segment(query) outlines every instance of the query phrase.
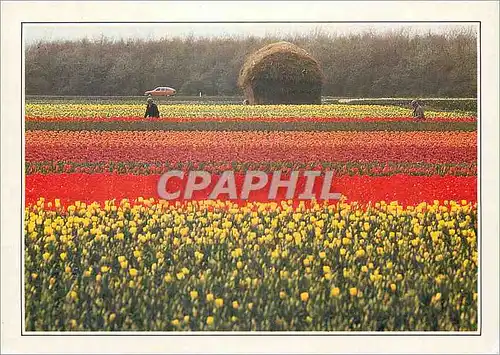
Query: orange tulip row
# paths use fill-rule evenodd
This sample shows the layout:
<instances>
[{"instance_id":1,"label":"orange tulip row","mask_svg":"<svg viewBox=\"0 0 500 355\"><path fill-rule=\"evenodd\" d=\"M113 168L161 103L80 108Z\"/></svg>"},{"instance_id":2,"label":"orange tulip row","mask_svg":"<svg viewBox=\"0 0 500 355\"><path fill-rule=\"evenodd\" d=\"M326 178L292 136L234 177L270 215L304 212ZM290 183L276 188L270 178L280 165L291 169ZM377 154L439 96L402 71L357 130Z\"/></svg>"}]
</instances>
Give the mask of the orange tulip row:
<instances>
[{"instance_id":1,"label":"orange tulip row","mask_svg":"<svg viewBox=\"0 0 500 355\"><path fill-rule=\"evenodd\" d=\"M477 159L476 145L477 137L476 132L299 132L238 132L202 131L184 132L162 131L114 131L110 132L72 131L28 131L26 135L26 161L33 161L166 161L175 162L226 161L251 162L274 161L394 161L447 162L471 162Z\"/></svg>"}]
</instances>

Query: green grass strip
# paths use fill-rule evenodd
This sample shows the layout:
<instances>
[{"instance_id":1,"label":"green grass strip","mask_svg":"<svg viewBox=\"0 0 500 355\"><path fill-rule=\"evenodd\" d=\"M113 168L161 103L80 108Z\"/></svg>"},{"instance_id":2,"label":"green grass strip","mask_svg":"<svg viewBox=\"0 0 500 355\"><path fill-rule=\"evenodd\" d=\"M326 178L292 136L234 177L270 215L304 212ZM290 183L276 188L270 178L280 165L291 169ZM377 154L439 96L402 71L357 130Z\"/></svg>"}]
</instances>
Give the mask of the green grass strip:
<instances>
[{"instance_id":1,"label":"green grass strip","mask_svg":"<svg viewBox=\"0 0 500 355\"><path fill-rule=\"evenodd\" d=\"M435 164L422 162L356 162L336 162L320 161L311 163L280 161L272 162L250 163L208 161L199 163L185 162L170 162L166 161L148 162L123 161L103 162L42 161L44 162L25 162L26 175L37 174L80 173L112 173L142 175L159 174L171 170L203 170L215 173L220 173L228 169L238 172L244 172L248 170L257 170L269 172L277 170L294 170L299 169L310 170L317 169L334 171L336 175L347 175L390 176L396 174L403 174L417 176L430 176L434 175L447 176L477 176L477 166L476 162L466 163L439 163Z\"/></svg>"},{"instance_id":2,"label":"green grass strip","mask_svg":"<svg viewBox=\"0 0 500 355\"><path fill-rule=\"evenodd\" d=\"M123 122L118 121L110 122L56 122L28 121L25 125L26 130L79 131L87 130L92 131L477 131L477 122L433 122L429 121L419 122L411 122L405 121L397 122L173 122L157 121Z\"/></svg>"}]
</instances>

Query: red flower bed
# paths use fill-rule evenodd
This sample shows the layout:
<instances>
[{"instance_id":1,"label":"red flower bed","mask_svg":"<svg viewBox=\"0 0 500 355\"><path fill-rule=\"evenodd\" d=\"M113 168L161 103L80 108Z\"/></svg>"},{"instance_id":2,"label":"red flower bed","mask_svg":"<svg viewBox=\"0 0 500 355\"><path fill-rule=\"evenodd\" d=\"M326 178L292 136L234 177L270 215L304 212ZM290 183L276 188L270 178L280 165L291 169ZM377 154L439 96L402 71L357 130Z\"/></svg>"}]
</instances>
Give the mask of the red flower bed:
<instances>
[{"instance_id":1,"label":"red flower bed","mask_svg":"<svg viewBox=\"0 0 500 355\"><path fill-rule=\"evenodd\" d=\"M363 203L382 201L397 201L405 205L415 204L437 200L460 200L477 201L477 177L435 176L420 176L394 175L386 177L356 176L346 176L334 177L332 184L331 192L337 192L346 196L348 202L357 201ZM114 199L119 200L126 198L133 200L139 197L147 198L151 197L158 198L157 186L160 175L146 175L92 174L36 174L26 176L26 204L33 204L42 196L48 200L60 199L62 203L67 204L77 200L88 203L96 201L101 202ZM193 193L193 199L199 200L206 199L217 181L218 177L212 173L212 183L206 189ZM249 197L250 201L267 201L269 184L264 189L251 193ZM243 174L236 174L236 182L238 194L242 185ZM278 189L277 201L284 199L285 189ZM302 191L304 181L298 181L296 195ZM220 195L218 199L223 200L227 199L227 195Z\"/></svg>"},{"instance_id":2,"label":"red flower bed","mask_svg":"<svg viewBox=\"0 0 500 355\"><path fill-rule=\"evenodd\" d=\"M86 131L67 132L49 131L28 131L26 135L26 161L64 160L69 161L147 161L198 162L210 160L244 162L291 161L307 162L324 161L381 161L438 163L443 162L470 162L477 161L476 132L287 132L231 132L203 131L199 132L147 131L92 132Z\"/></svg>"}]
</instances>

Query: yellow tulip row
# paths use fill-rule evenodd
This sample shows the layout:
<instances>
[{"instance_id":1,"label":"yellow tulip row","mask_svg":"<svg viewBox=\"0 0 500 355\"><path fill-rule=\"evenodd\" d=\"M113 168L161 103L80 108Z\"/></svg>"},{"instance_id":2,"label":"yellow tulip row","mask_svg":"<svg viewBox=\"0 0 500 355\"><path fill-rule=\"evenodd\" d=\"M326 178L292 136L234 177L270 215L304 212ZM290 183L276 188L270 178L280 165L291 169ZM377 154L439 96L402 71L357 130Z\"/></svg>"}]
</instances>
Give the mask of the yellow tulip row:
<instances>
[{"instance_id":1,"label":"yellow tulip row","mask_svg":"<svg viewBox=\"0 0 500 355\"><path fill-rule=\"evenodd\" d=\"M78 202L65 208L57 201L49 208L43 200L25 209L26 326L30 330L373 330L473 330L477 328L477 207L467 201L426 204L404 207L394 203L379 203L367 206L343 203L328 205L318 203L294 205L291 201L278 203L252 203L242 206L220 201L195 201L182 204L140 199L128 201L86 204Z\"/></svg>"},{"instance_id":2,"label":"yellow tulip row","mask_svg":"<svg viewBox=\"0 0 500 355\"><path fill-rule=\"evenodd\" d=\"M331 105L259 105L255 106L241 105L200 105L186 104L160 105L162 117L182 118L235 117L315 117L319 118L328 117L348 117L360 119L364 117L411 117L411 110L405 107L373 105L343 105L339 104ZM32 117L143 117L145 110L145 105L133 104L34 104L26 104L25 115ZM462 112L427 111L425 116L430 118L441 117L463 117L471 114Z\"/></svg>"}]
</instances>

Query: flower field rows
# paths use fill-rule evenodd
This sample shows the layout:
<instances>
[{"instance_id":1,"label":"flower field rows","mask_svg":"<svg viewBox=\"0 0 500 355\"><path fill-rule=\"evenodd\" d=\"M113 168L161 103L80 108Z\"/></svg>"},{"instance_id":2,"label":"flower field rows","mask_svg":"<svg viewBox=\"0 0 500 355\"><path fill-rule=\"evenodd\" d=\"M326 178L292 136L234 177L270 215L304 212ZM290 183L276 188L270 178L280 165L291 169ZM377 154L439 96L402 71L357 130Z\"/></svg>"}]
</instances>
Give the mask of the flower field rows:
<instances>
[{"instance_id":1,"label":"flower field rows","mask_svg":"<svg viewBox=\"0 0 500 355\"><path fill-rule=\"evenodd\" d=\"M376 201L397 201L405 205L423 202L431 202L436 199L441 201L460 198L473 201L477 195L476 176L419 176L393 175L391 176L340 176L335 179L332 185L334 190L342 193L350 201L355 201L365 203ZM96 201L102 202L108 200L129 198L134 200L144 196L156 196L157 184L160 174L140 175L95 173L90 175L74 173L70 174L36 174L27 176L26 202L35 203L40 195L38 190L28 186L44 186L44 196L52 201L57 198L63 201L73 201L77 200L89 202ZM193 196L195 200L207 200L217 180L213 179L211 183L207 188L195 192ZM251 201L266 202L269 191L269 187L251 193L249 197ZM304 188L304 180L298 180L294 200ZM244 174L235 175L237 190L241 189ZM285 189L278 191L277 200L285 200ZM64 191L60 190L64 185Z\"/></svg>"},{"instance_id":2,"label":"flower field rows","mask_svg":"<svg viewBox=\"0 0 500 355\"><path fill-rule=\"evenodd\" d=\"M399 162L420 161L433 163L448 162L472 162L477 160L476 132L226 132L214 131L192 132L174 132L154 131L142 132L119 131L111 132L79 131L75 132L41 131L27 131L26 136L26 143L31 148L26 151L26 161L66 160L81 161L138 161L200 162L204 161L253 162L289 160L301 162L330 161L395 161Z\"/></svg>"},{"instance_id":3,"label":"flower field rows","mask_svg":"<svg viewBox=\"0 0 500 355\"><path fill-rule=\"evenodd\" d=\"M251 331L256 330L291 331L399 331L474 331L478 329L477 146L476 118L461 112L425 112L429 119L419 123L408 118L408 110L398 107L356 105L282 106L206 105L160 105L162 124L183 123L175 131L146 122L140 130L128 125L142 123L143 105L26 104L25 179L25 328L30 331L59 330ZM158 197L157 186L161 174L170 170L205 170L215 177L228 170L234 171L238 190L245 172L256 170L270 174L278 169L286 175L294 170L333 171L332 191L342 193L342 200L307 201L285 198L283 189L274 200L268 200L268 187L251 193L248 200L209 199L212 183L186 200L165 201ZM267 124L298 125L296 130L260 129ZM225 124L253 124L253 129L237 130L223 128ZM196 130L190 124L207 124L210 129ZM118 124L110 131L104 123ZM305 183L299 179L298 191ZM344 125L338 131L333 124Z\"/></svg>"},{"instance_id":4,"label":"flower field rows","mask_svg":"<svg viewBox=\"0 0 500 355\"><path fill-rule=\"evenodd\" d=\"M187 119L192 118L240 118L252 120L256 118L297 118L316 118L349 117L357 120L367 117L389 118L394 117L411 117L408 109L396 106L362 105L260 105L256 106L250 105L160 105L162 117ZM57 117L76 117L84 119L110 117L132 117L139 118L144 116L145 106L136 104L60 104L43 104L27 103L25 109L26 117L52 118ZM457 111L446 112L428 111L425 115L430 118L442 117L453 118L470 117L470 113L465 113Z\"/></svg>"},{"instance_id":5,"label":"flower field rows","mask_svg":"<svg viewBox=\"0 0 500 355\"><path fill-rule=\"evenodd\" d=\"M411 210L395 205L378 205L366 211L349 205L312 206L308 209L294 209L285 204L223 209L218 202L190 203L183 207L145 201L137 204L123 202L118 206L111 203L86 205L77 203L64 210L47 211L40 205L26 216L26 320L28 329L63 330L305 330L471 330L477 327L476 301L477 246L475 231L476 214L472 204L419 206Z\"/></svg>"}]
</instances>

